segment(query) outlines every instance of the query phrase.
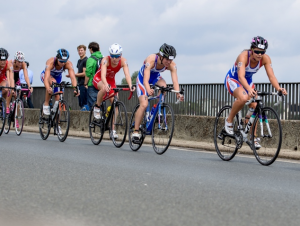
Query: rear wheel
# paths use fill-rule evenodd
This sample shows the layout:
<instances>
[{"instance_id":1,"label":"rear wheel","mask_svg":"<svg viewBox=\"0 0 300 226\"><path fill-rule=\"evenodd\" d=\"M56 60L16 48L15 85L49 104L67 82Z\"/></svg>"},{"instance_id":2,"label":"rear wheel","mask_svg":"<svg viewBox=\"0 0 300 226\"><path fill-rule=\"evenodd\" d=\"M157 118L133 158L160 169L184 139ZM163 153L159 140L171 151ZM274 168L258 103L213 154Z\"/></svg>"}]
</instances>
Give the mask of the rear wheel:
<instances>
[{"instance_id":1,"label":"rear wheel","mask_svg":"<svg viewBox=\"0 0 300 226\"><path fill-rule=\"evenodd\" d=\"M1 136L4 130L6 118L6 102L5 98L2 97L0 100L0 136Z\"/></svg>"},{"instance_id":2,"label":"rear wheel","mask_svg":"<svg viewBox=\"0 0 300 226\"><path fill-rule=\"evenodd\" d=\"M23 129L24 119L24 111L23 102L21 100L17 100L19 101L16 101L15 110L15 115L14 119L15 123L14 121L15 129L16 133L18 136L21 135Z\"/></svg>"},{"instance_id":3,"label":"rear wheel","mask_svg":"<svg viewBox=\"0 0 300 226\"><path fill-rule=\"evenodd\" d=\"M155 152L160 155L166 152L171 142L173 134L174 128L174 115L172 107L166 103L161 104L161 114L159 114L159 111L157 111L152 129L152 144Z\"/></svg>"},{"instance_id":4,"label":"rear wheel","mask_svg":"<svg viewBox=\"0 0 300 226\"><path fill-rule=\"evenodd\" d=\"M128 122L127 113L125 105L122 102L118 101L115 106L112 113L111 126L111 131L110 136L112 140L114 145L119 148L123 145L126 139Z\"/></svg>"},{"instance_id":5,"label":"rear wheel","mask_svg":"<svg viewBox=\"0 0 300 226\"><path fill-rule=\"evenodd\" d=\"M45 115L43 112L43 103L40 110L39 125L39 129L40 135L43 140L46 140L48 137L50 133L51 125L51 121L50 117L52 116L48 115Z\"/></svg>"},{"instance_id":6,"label":"rear wheel","mask_svg":"<svg viewBox=\"0 0 300 226\"><path fill-rule=\"evenodd\" d=\"M251 133L252 137L251 142L253 143L258 142L258 144L252 146L253 151L256 158L259 163L266 166L270 165L275 161L279 154L281 148L282 138L282 132L281 123L279 117L277 113L273 108L269 107L262 108L262 123L257 114L253 124L255 129L252 129Z\"/></svg>"},{"instance_id":7,"label":"rear wheel","mask_svg":"<svg viewBox=\"0 0 300 226\"><path fill-rule=\"evenodd\" d=\"M136 112L140 106L140 104L137 104L132 113L130 122L129 127L129 134L128 136L130 148L134 151L138 151L140 147L141 147L143 143L145 138L146 126L145 116L143 114L143 118L139 129L139 132L141 135L140 141L137 143L133 143L132 140L132 133L134 132L135 128L135 116Z\"/></svg>"},{"instance_id":8,"label":"rear wheel","mask_svg":"<svg viewBox=\"0 0 300 226\"><path fill-rule=\"evenodd\" d=\"M231 106L224 106L219 112L217 115L215 122L214 129L214 142L216 151L219 156L222 160L227 161L231 160L236 154L238 150L236 139L234 137L227 134L224 127L225 125L225 120L228 116L231 110ZM234 132L238 132L236 127L237 123L237 119L238 118L234 117L234 123L233 121L234 128Z\"/></svg>"},{"instance_id":9,"label":"rear wheel","mask_svg":"<svg viewBox=\"0 0 300 226\"><path fill-rule=\"evenodd\" d=\"M70 122L70 116L69 107L66 101L60 101L59 104L57 112L56 123L55 127L56 131L59 141L64 142L66 139L68 135Z\"/></svg>"},{"instance_id":10,"label":"rear wheel","mask_svg":"<svg viewBox=\"0 0 300 226\"><path fill-rule=\"evenodd\" d=\"M89 131L91 140L94 145L97 145L102 141L104 132L105 120L105 114L104 109L102 104L100 107L100 119L96 119L95 117L94 110L94 106L95 106L94 104L90 110L89 123Z\"/></svg>"}]
</instances>

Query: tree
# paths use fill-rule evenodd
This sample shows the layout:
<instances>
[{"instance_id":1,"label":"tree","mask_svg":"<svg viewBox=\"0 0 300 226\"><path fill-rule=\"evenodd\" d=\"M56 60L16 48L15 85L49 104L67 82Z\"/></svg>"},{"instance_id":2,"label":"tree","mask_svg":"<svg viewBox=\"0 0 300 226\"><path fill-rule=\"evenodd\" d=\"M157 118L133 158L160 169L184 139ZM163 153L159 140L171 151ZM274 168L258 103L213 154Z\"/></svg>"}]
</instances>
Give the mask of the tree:
<instances>
[{"instance_id":1,"label":"tree","mask_svg":"<svg viewBox=\"0 0 300 226\"><path fill-rule=\"evenodd\" d=\"M132 85L135 85L136 83L136 79L138 75L139 71L135 71L132 75L131 77L132 83ZM121 82L121 85L127 85L127 83L126 78L123 78Z\"/></svg>"}]
</instances>

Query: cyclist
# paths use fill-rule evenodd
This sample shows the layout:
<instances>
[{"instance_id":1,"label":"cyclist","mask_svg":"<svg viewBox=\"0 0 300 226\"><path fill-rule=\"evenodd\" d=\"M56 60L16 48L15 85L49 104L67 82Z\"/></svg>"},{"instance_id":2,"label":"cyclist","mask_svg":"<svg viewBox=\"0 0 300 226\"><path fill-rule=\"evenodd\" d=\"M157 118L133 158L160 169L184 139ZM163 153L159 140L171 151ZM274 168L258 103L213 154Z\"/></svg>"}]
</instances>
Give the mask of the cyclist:
<instances>
[{"instance_id":1,"label":"cyclist","mask_svg":"<svg viewBox=\"0 0 300 226\"><path fill-rule=\"evenodd\" d=\"M150 95L150 96L154 94L154 90L150 86L149 84L155 84L166 87L166 81L161 77L160 73L168 69L171 73L171 76L175 90L179 91L179 86L177 74L177 68L174 60L176 56L176 49L172 46L164 43L160 48L158 53L149 55L145 60L143 65L140 70L136 80L137 88L137 94L140 102L140 106L136 113L135 120L135 130L132 134L132 139L131 137L133 143L140 143L141 134L139 134L139 127L141 123L144 113L148 105L148 100L147 96ZM183 101L183 96L176 92L177 98Z\"/></svg>"},{"instance_id":2,"label":"cyclist","mask_svg":"<svg viewBox=\"0 0 300 226\"><path fill-rule=\"evenodd\" d=\"M71 80L72 86L76 87L77 85L75 74L72 63L68 60L69 58L69 52L65 49L58 49L56 57L52 57L46 61L46 66L45 68L41 74L41 80L44 84L46 89L45 97L45 101L43 105L43 113L46 115L50 115L50 108L49 104L50 98L52 93L55 92L59 91L57 87L56 87L53 91L51 86L52 82L59 83L61 82L62 78L62 72L63 72L67 69L69 74L68 76ZM80 93L77 88L74 88L74 92L78 97ZM58 94L55 98L56 101L60 100Z\"/></svg>"},{"instance_id":3,"label":"cyclist","mask_svg":"<svg viewBox=\"0 0 300 226\"><path fill-rule=\"evenodd\" d=\"M270 57L266 54L265 54L268 47L268 43L267 40L260 36L252 38L250 49L243 51L237 58L234 65L228 72L225 78L225 86L229 93L236 98L235 102L233 103L231 111L228 117L225 121L225 131L229 134L234 134L232 122L234 117L243 107L248 100L252 97L256 95L255 87L252 81L252 76L264 65L269 80L273 86L277 91L282 91L283 95L288 95L285 89L280 87L272 69L272 65ZM256 106L256 102L249 104L249 111L245 118L248 121ZM255 147L260 148L259 140L255 138Z\"/></svg>"},{"instance_id":4,"label":"cyclist","mask_svg":"<svg viewBox=\"0 0 300 226\"><path fill-rule=\"evenodd\" d=\"M11 62L7 60L9 56L9 55L6 49L2 48L0 48L0 86L3 86L12 87L11 84L13 84L13 66ZM8 109L8 114L9 112L9 104L10 98L8 102L8 95L7 95L9 91L7 89L3 89L2 92L3 97L6 99L7 99L6 108L6 112Z\"/></svg>"},{"instance_id":5,"label":"cyclist","mask_svg":"<svg viewBox=\"0 0 300 226\"><path fill-rule=\"evenodd\" d=\"M95 88L99 91L97 95L97 101L94 107L94 116L96 119L100 119L100 106L103 99L110 95L114 93L113 88L116 88L115 77L116 74L122 67L124 72L126 80L132 92L136 89L132 85L131 76L130 76L128 64L126 58L122 57L122 53L123 49L118 43L113 43L109 48L109 53L110 55L103 58L100 66L95 75L93 79L93 84ZM119 138L115 130L112 130L112 134L115 138ZM113 94L112 97L109 99L112 104L113 101Z\"/></svg>"}]
</instances>

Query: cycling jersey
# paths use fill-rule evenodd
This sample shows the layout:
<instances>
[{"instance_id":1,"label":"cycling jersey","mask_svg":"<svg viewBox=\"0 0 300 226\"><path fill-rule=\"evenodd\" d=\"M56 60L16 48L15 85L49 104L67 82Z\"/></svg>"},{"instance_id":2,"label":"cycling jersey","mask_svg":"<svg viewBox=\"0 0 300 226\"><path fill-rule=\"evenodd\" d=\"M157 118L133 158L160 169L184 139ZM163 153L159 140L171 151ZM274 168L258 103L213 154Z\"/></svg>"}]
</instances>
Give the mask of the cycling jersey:
<instances>
[{"instance_id":1,"label":"cycling jersey","mask_svg":"<svg viewBox=\"0 0 300 226\"><path fill-rule=\"evenodd\" d=\"M112 90L112 88L116 88L115 77L116 73L121 69L121 58L119 61L118 65L116 67L112 67L111 64L111 58L112 57L108 56L109 62L109 66L107 66L106 78L107 82L111 87L111 90L109 94L111 94L115 91ZM94 87L98 90L97 84L101 81L101 64L93 79L93 83ZM106 96L105 94L105 96L104 99Z\"/></svg>"},{"instance_id":2,"label":"cycling jersey","mask_svg":"<svg viewBox=\"0 0 300 226\"><path fill-rule=\"evenodd\" d=\"M162 77L160 75L161 72L164 72L167 68L168 67L161 68L163 69L158 69L156 68L157 66L158 55L156 55L155 59L154 66L150 71L150 75L149 84L156 84L158 80L162 79ZM143 65L141 68L137 77L136 83L137 85L137 93L138 97L142 95L148 95L143 83L144 83L143 79L145 66L146 66L145 61Z\"/></svg>"},{"instance_id":3,"label":"cycling jersey","mask_svg":"<svg viewBox=\"0 0 300 226\"><path fill-rule=\"evenodd\" d=\"M235 61L235 63L233 66L228 72L225 77L224 85L231 95L233 95L233 91L237 88L239 87L243 87L240 82L238 78L237 68L237 64ZM252 81L252 77L262 66L262 60L260 60L254 68L251 68L250 61L250 51L248 51L248 58L247 63L245 69L245 78L250 87L254 88L254 85ZM248 92L247 89L246 92Z\"/></svg>"},{"instance_id":4,"label":"cycling jersey","mask_svg":"<svg viewBox=\"0 0 300 226\"><path fill-rule=\"evenodd\" d=\"M0 83L6 80L7 80L6 74L8 61L6 61L6 64L4 68L0 69Z\"/></svg>"}]
</instances>

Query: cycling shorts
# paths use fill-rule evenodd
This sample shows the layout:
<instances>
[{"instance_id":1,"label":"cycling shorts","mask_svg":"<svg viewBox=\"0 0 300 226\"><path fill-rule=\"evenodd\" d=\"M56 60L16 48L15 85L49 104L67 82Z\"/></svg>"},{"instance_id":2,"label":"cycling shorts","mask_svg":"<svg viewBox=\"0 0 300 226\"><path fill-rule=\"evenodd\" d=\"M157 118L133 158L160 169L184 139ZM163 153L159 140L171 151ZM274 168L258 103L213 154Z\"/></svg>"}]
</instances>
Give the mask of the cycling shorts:
<instances>
[{"instance_id":1,"label":"cycling shorts","mask_svg":"<svg viewBox=\"0 0 300 226\"><path fill-rule=\"evenodd\" d=\"M225 78L224 84L229 93L233 96L233 94L234 90L240 87L243 87L244 88L241 83L240 83L238 79L232 78L228 73ZM248 83L250 87L254 89L255 87L254 83L252 82L252 78L248 78L248 80L246 77L247 83ZM245 90L247 93L249 92L245 89Z\"/></svg>"},{"instance_id":2,"label":"cycling shorts","mask_svg":"<svg viewBox=\"0 0 300 226\"><path fill-rule=\"evenodd\" d=\"M143 76L139 73L139 74L136 79L137 95L139 97L144 95L148 96L148 94L145 87L144 86ZM163 79L162 76L161 77L159 73L158 76L153 78L149 80L149 84L153 84L153 85L157 83L159 80Z\"/></svg>"},{"instance_id":3,"label":"cycling shorts","mask_svg":"<svg viewBox=\"0 0 300 226\"><path fill-rule=\"evenodd\" d=\"M108 95L107 96L107 92L103 98L104 99L109 96L111 96L115 93L114 92L113 88L117 88L116 87L115 79L110 79L106 78L107 82L111 87L111 89ZM99 90L97 86L97 85L101 80L101 76L97 76L97 74L96 74L93 79L93 86L98 90Z\"/></svg>"},{"instance_id":4,"label":"cycling shorts","mask_svg":"<svg viewBox=\"0 0 300 226\"><path fill-rule=\"evenodd\" d=\"M54 77L52 76L50 77L55 79L57 81L55 82L60 84L62 80L62 74L58 74L60 75ZM43 70L40 76L42 83L44 83L45 70L44 72ZM60 89L59 87L55 87L53 91L55 93L61 90Z\"/></svg>"}]
</instances>

